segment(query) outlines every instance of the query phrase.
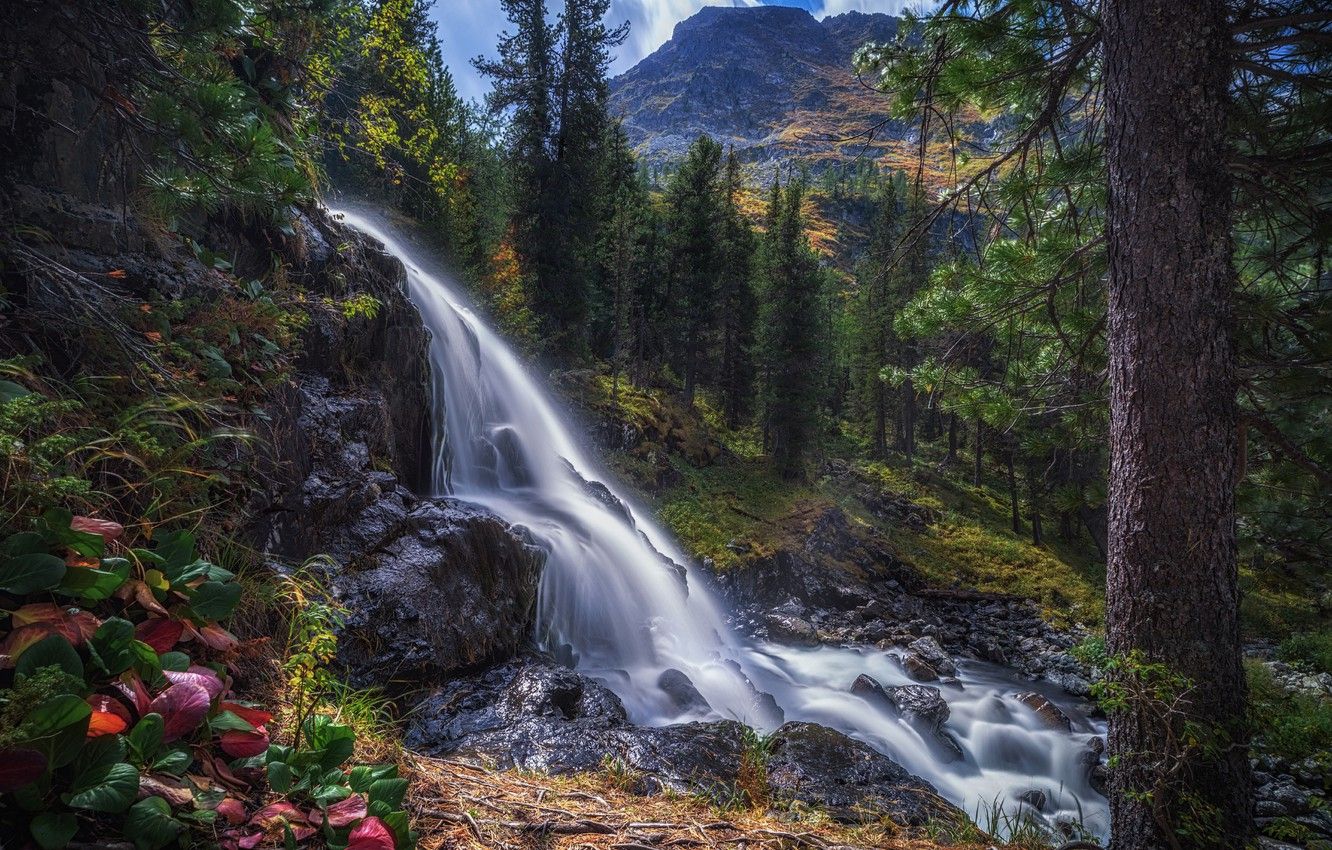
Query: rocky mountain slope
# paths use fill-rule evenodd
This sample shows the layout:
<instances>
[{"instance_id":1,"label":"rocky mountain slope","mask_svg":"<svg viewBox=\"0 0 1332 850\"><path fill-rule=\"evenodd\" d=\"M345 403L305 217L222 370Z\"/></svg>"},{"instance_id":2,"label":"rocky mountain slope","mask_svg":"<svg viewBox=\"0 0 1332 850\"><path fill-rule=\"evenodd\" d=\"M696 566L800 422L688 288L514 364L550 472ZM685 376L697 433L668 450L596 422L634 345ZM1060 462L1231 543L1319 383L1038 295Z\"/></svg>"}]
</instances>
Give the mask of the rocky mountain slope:
<instances>
[{"instance_id":1,"label":"rocky mountain slope","mask_svg":"<svg viewBox=\"0 0 1332 850\"><path fill-rule=\"evenodd\" d=\"M779 7L728 8L707 7L677 26L672 39L629 71L612 81L611 110L622 117L631 140L649 160L659 162L676 158L703 132L735 146L748 161L763 163L799 156L814 165L864 155L902 165L917 154L909 125L887 119L887 98L867 86L853 71L852 54L866 42L887 42L896 36L899 20L886 14L848 13L819 21L802 9Z\"/></svg>"}]
</instances>

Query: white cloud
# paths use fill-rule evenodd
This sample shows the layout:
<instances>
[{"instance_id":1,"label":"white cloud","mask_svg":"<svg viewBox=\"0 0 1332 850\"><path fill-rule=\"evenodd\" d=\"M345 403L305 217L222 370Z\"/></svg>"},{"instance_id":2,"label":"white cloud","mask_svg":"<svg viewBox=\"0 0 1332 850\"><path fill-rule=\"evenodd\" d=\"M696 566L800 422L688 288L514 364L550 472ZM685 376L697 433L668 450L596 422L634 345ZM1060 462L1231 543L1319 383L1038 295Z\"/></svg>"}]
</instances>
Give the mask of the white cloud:
<instances>
[{"instance_id":1,"label":"white cloud","mask_svg":"<svg viewBox=\"0 0 1332 850\"><path fill-rule=\"evenodd\" d=\"M918 7L923 4L918 0L823 0L821 7L815 14L819 19L852 11L866 13L884 13L899 15L905 7Z\"/></svg>"},{"instance_id":2,"label":"white cloud","mask_svg":"<svg viewBox=\"0 0 1332 850\"><path fill-rule=\"evenodd\" d=\"M612 0L608 22L616 26L628 19L631 26L629 37L622 47L612 70L613 74L627 70L669 40L676 24L688 18L706 6L760 6L759 0Z\"/></svg>"}]
</instances>

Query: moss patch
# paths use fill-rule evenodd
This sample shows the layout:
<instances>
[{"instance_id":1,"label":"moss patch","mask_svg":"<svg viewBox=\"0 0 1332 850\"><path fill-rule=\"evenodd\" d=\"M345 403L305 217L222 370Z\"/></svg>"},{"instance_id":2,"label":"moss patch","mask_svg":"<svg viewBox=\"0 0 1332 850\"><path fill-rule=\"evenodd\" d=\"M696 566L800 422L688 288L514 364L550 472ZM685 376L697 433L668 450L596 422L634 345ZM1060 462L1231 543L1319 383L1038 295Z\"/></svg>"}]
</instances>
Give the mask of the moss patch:
<instances>
[{"instance_id":1,"label":"moss patch","mask_svg":"<svg viewBox=\"0 0 1332 850\"><path fill-rule=\"evenodd\" d=\"M695 468L676 460L675 466L681 480L658 499L661 516L693 556L711 558L717 569L730 569L744 564L745 557L728 547L729 543L739 543L756 555L769 554L789 541L792 526L797 516L815 512L830 505L831 501L815 487L782 481L761 462L740 460L704 468Z\"/></svg>"}]
</instances>

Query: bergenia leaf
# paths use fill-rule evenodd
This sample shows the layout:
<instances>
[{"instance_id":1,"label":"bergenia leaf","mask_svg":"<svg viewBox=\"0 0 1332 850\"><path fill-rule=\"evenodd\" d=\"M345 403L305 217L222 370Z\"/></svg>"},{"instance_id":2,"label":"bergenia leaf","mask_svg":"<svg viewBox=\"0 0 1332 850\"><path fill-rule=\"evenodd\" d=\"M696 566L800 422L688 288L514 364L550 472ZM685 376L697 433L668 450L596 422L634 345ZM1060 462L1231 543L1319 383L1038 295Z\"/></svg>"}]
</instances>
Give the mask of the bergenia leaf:
<instances>
[{"instance_id":1,"label":"bergenia leaf","mask_svg":"<svg viewBox=\"0 0 1332 850\"><path fill-rule=\"evenodd\" d=\"M87 734L89 738L120 734L129 728L132 719L128 710L115 698L102 694L95 694L86 700L92 710Z\"/></svg>"},{"instance_id":2,"label":"bergenia leaf","mask_svg":"<svg viewBox=\"0 0 1332 850\"><path fill-rule=\"evenodd\" d=\"M210 702L218 697L223 693L225 686L215 673L208 668L196 665L183 672L166 670L162 673L172 684L191 683L201 686L208 694Z\"/></svg>"},{"instance_id":3,"label":"bergenia leaf","mask_svg":"<svg viewBox=\"0 0 1332 850\"><path fill-rule=\"evenodd\" d=\"M182 681L171 685L149 703L149 711L162 715L164 724L163 739L168 743L186 736L196 730L204 721L210 709L211 697L207 689L194 681Z\"/></svg>"},{"instance_id":4,"label":"bergenia leaf","mask_svg":"<svg viewBox=\"0 0 1332 850\"><path fill-rule=\"evenodd\" d=\"M366 817L355 827L350 832L345 850L396 850L394 839L391 831L385 823L378 817Z\"/></svg>"},{"instance_id":5,"label":"bergenia leaf","mask_svg":"<svg viewBox=\"0 0 1332 850\"><path fill-rule=\"evenodd\" d=\"M12 631L0 644L0 669L8 669L14 667L17 661L27 649L49 636L59 634L58 629L53 625L44 621L23 626Z\"/></svg>"},{"instance_id":6,"label":"bergenia leaf","mask_svg":"<svg viewBox=\"0 0 1332 850\"><path fill-rule=\"evenodd\" d=\"M264 726L272 721L273 713L245 706L234 702L224 701L219 706L222 710L232 712L257 729Z\"/></svg>"},{"instance_id":7,"label":"bergenia leaf","mask_svg":"<svg viewBox=\"0 0 1332 850\"><path fill-rule=\"evenodd\" d=\"M367 803L361 795L353 795L339 802L328 806L325 814L329 825L336 828L347 826L367 816Z\"/></svg>"},{"instance_id":8,"label":"bergenia leaf","mask_svg":"<svg viewBox=\"0 0 1332 850\"><path fill-rule=\"evenodd\" d=\"M223 817L229 824L238 825L245 822L246 818L245 808L242 802L232 797L227 797L218 803L216 810L219 816Z\"/></svg>"},{"instance_id":9,"label":"bergenia leaf","mask_svg":"<svg viewBox=\"0 0 1332 850\"><path fill-rule=\"evenodd\" d=\"M160 654L169 653L180 639L184 630L184 625L179 621L161 617L154 617L141 622L135 629L135 635L136 639L148 645Z\"/></svg>"},{"instance_id":10,"label":"bergenia leaf","mask_svg":"<svg viewBox=\"0 0 1332 850\"><path fill-rule=\"evenodd\" d=\"M227 755L233 758L250 758L264 753L267 749L270 742L269 734L265 731L244 731L233 730L222 733L219 740L221 748Z\"/></svg>"},{"instance_id":11,"label":"bergenia leaf","mask_svg":"<svg viewBox=\"0 0 1332 850\"><path fill-rule=\"evenodd\" d=\"M106 542L110 542L120 537L124 531L124 527L118 523L110 520L81 516L74 516L71 520L70 526L73 531L100 536Z\"/></svg>"},{"instance_id":12,"label":"bergenia leaf","mask_svg":"<svg viewBox=\"0 0 1332 850\"><path fill-rule=\"evenodd\" d=\"M126 672L114 683L117 689L126 695L134 705L136 710L141 716L149 713L151 700L149 693L143 682L142 678L135 672Z\"/></svg>"},{"instance_id":13,"label":"bergenia leaf","mask_svg":"<svg viewBox=\"0 0 1332 850\"><path fill-rule=\"evenodd\" d=\"M53 588L60 583L67 569L62 559L46 553L30 553L13 557L0 561L0 591L18 595L24 595Z\"/></svg>"}]
</instances>

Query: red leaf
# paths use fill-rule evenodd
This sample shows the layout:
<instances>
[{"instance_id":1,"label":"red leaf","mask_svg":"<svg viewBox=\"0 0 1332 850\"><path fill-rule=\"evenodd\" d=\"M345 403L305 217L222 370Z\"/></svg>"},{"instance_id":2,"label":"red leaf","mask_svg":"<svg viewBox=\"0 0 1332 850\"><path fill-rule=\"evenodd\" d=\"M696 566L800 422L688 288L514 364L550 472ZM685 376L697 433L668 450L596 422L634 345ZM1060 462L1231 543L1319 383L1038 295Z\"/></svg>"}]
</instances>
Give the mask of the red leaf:
<instances>
[{"instance_id":1,"label":"red leaf","mask_svg":"<svg viewBox=\"0 0 1332 850\"><path fill-rule=\"evenodd\" d=\"M56 627L46 622L36 622L14 630L0 644L0 669L12 668L26 649L46 637L58 633Z\"/></svg>"},{"instance_id":2,"label":"red leaf","mask_svg":"<svg viewBox=\"0 0 1332 850\"><path fill-rule=\"evenodd\" d=\"M179 640L184 630L184 625L179 621L159 617L146 619L135 628L135 638L147 644L160 654L169 652Z\"/></svg>"},{"instance_id":3,"label":"red leaf","mask_svg":"<svg viewBox=\"0 0 1332 850\"><path fill-rule=\"evenodd\" d=\"M219 757L209 757L201 758L201 765L205 773L216 781L233 789L240 790L248 789L252 784L234 773L225 760Z\"/></svg>"},{"instance_id":4,"label":"red leaf","mask_svg":"<svg viewBox=\"0 0 1332 850\"><path fill-rule=\"evenodd\" d=\"M45 773L48 758L39 751L26 748L11 748L0 751L0 794L17 790L41 777Z\"/></svg>"},{"instance_id":5,"label":"red leaf","mask_svg":"<svg viewBox=\"0 0 1332 850\"><path fill-rule=\"evenodd\" d=\"M237 799L230 797L226 797L216 806L216 812L228 822L233 825L238 825L245 822L246 816L244 805Z\"/></svg>"},{"instance_id":6,"label":"red leaf","mask_svg":"<svg viewBox=\"0 0 1332 850\"><path fill-rule=\"evenodd\" d=\"M366 817L349 833L346 850L397 850L392 833L382 820L376 817Z\"/></svg>"},{"instance_id":7,"label":"red leaf","mask_svg":"<svg viewBox=\"0 0 1332 850\"><path fill-rule=\"evenodd\" d=\"M149 711L161 714L164 722L164 742L171 742L189 734L199 727L208 714L211 703L209 692L202 685L192 681L181 681L170 686L154 699L149 706Z\"/></svg>"},{"instance_id":8,"label":"red leaf","mask_svg":"<svg viewBox=\"0 0 1332 850\"><path fill-rule=\"evenodd\" d=\"M260 827L266 830L286 824L297 825L308 823L305 814L292 804L287 802L277 802L268 805L257 811L250 819L250 825Z\"/></svg>"},{"instance_id":9,"label":"red leaf","mask_svg":"<svg viewBox=\"0 0 1332 850\"><path fill-rule=\"evenodd\" d=\"M124 531L124 527L118 523L109 520L80 516L74 516L71 521L70 526L72 530L101 536L105 542L110 542L120 537Z\"/></svg>"},{"instance_id":10,"label":"red leaf","mask_svg":"<svg viewBox=\"0 0 1332 850\"><path fill-rule=\"evenodd\" d=\"M215 651L224 652L233 648L240 642L237 638L225 629L215 624L207 625L201 628L197 628L192 624L187 622L185 626L185 634L190 639L197 639Z\"/></svg>"},{"instance_id":11,"label":"red leaf","mask_svg":"<svg viewBox=\"0 0 1332 850\"><path fill-rule=\"evenodd\" d=\"M367 812L367 804L364 798L357 794L353 795L328 807L326 812L328 823L335 828L346 826L366 816Z\"/></svg>"},{"instance_id":12,"label":"red leaf","mask_svg":"<svg viewBox=\"0 0 1332 850\"><path fill-rule=\"evenodd\" d=\"M31 603L23 606L11 613L11 622L16 627L38 622L56 623L64 619L66 615L66 609L54 603Z\"/></svg>"},{"instance_id":13,"label":"red leaf","mask_svg":"<svg viewBox=\"0 0 1332 850\"><path fill-rule=\"evenodd\" d=\"M236 730L230 730L223 733L220 737L220 747L229 756L233 758L247 758L258 755L266 751L270 742L269 734L265 731L257 731L251 732Z\"/></svg>"},{"instance_id":14,"label":"red leaf","mask_svg":"<svg viewBox=\"0 0 1332 850\"><path fill-rule=\"evenodd\" d=\"M62 606L52 603L33 603L22 607L11 614L11 622L17 627L39 624L50 625L73 645L77 646L92 636L100 624L99 620L89 612L76 608Z\"/></svg>"},{"instance_id":15,"label":"red leaf","mask_svg":"<svg viewBox=\"0 0 1332 850\"><path fill-rule=\"evenodd\" d=\"M115 698L101 694L94 694L86 700L92 708L92 713L88 728L87 737L91 738L124 732L130 725L131 717L127 709Z\"/></svg>"},{"instance_id":16,"label":"red leaf","mask_svg":"<svg viewBox=\"0 0 1332 850\"><path fill-rule=\"evenodd\" d=\"M174 684L193 684L203 688L206 692L210 703L222 694L225 688L224 684L213 671L208 668L195 665L190 667L188 671L183 672L175 671L163 671L164 676Z\"/></svg>"},{"instance_id":17,"label":"red leaf","mask_svg":"<svg viewBox=\"0 0 1332 850\"><path fill-rule=\"evenodd\" d=\"M150 696L141 679L137 673L130 671L126 671L115 684L116 688L122 692L133 704L136 710L141 716L150 712Z\"/></svg>"},{"instance_id":18,"label":"red leaf","mask_svg":"<svg viewBox=\"0 0 1332 850\"><path fill-rule=\"evenodd\" d=\"M272 721L274 715L269 712L241 705L233 702L223 701L219 706L220 710L230 711L257 729L261 728Z\"/></svg>"}]
</instances>

